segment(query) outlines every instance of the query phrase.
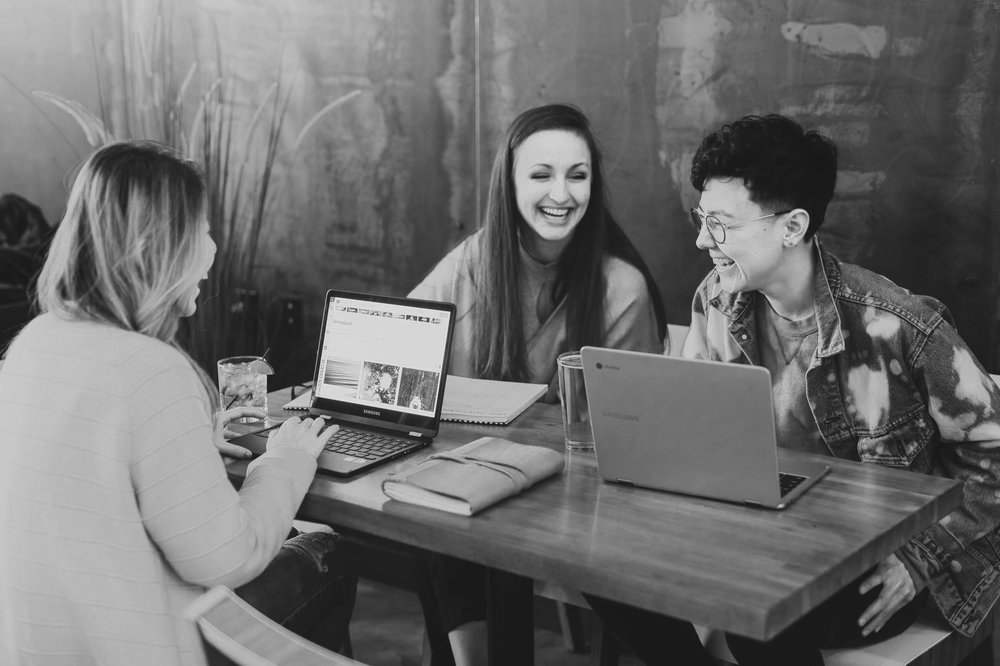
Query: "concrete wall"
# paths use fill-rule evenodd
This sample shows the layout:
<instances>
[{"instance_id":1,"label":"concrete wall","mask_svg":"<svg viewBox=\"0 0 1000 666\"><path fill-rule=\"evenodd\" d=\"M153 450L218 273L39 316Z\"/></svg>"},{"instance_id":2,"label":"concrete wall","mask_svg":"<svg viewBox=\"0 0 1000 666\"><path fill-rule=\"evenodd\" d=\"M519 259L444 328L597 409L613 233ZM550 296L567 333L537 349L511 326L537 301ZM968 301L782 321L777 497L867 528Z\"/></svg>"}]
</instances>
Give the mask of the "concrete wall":
<instances>
[{"instance_id":1,"label":"concrete wall","mask_svg":"<svg viewBox=\"0 0 1000 666\"><path fill-rule=\"evenodd\" d=\"M551 101L575 102L591 116L606 148L613 202L619 218L643 251L663 290L670 320L686 321L690 294L709 264L696 249L685 211L697 198L686 177L691 156L705 130L747 113L779 111L832 133L841 148L842 172L823 236L829 248L910 288L943 299L975 352L996 371L998 273L997 199L999 10L994 0L881 0L619 0L178 0L166 3L174 14L179 64L211 52L213 20L222 53L250 110L280 71L291 94L278 193L259 273L265 298L291 293L302 295L313 320L322 291L331 285L402 294L460 238L475 228L497 139L510 119L524 108ZM6 17L0 27L0 158L0 191L18 191L38 201L53 220L61 213L64 174L87 148L81 135L55 110L47 113L69 138L68 143L13 89L47 88L94 105L91 35L101 45L117 12L113 0L5 0ZM354 89L361 93L316 124L297 154L289 155L296 134L324 104ZM130 3L139 18L150 16L149 1Z\"/></svg>"},{"instance_id":2,"label":"concrete wall","mask_svg":"<svg viewBox=\"0 0 1000 666\"><path fill-rule=\"evenodd\" d=\"M97 98L94 83L94 45L106 42L110 35L107 27L114 19L103 2L92 0L77 3L64 0L3 0L3 18L0 22L0 192L16 192L39 204L51 224L57 222L63 213L68 173L89 151L84 137L70 117L30 95L33 90L52 91L77 100L89 107L96 108Z\"/></svg>"}]
</instances>

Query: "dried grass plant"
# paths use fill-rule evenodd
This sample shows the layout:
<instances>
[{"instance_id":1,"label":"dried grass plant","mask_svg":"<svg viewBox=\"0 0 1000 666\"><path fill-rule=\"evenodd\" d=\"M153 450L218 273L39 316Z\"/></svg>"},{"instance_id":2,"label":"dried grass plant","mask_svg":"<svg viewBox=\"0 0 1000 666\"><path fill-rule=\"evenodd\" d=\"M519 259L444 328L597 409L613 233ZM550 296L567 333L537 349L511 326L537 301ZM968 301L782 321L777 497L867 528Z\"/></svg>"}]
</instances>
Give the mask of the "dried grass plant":
<instances>
[{"instance_id":1,"label":"dried grass plant","mask_svg":"<svg viewBox=\"0 0 1000 666\"><path fill-rule=\"evenodd\" d=\"M183 331L190 354L211 373L218 358L234 354L263 353L266 346L264 324L246 294L256 293L255 272L261 235L272 216L277 185L276 165L292 160L310 129L340 105L360 93L357 89L327 104L306 122L289 148L282 150L291 86L285 86L280 65L275 80L249 113L232 77L228 76L216 28L211 26L215 54L205 61L196 56L182 79L177 79L171 18L164 13L162 3L157 4L145 35L137 30L127 2L120 3L120 32L106 62L102 62L96 44L94 50L99 106L96 113L73 100L43 90L31 94L69 114L83 131L90 146L95 148L115 140L147 138L169 144L202 164L207 182L209 219L218 250L196 314L187 321Z\"/></svg>"}]
</instances>

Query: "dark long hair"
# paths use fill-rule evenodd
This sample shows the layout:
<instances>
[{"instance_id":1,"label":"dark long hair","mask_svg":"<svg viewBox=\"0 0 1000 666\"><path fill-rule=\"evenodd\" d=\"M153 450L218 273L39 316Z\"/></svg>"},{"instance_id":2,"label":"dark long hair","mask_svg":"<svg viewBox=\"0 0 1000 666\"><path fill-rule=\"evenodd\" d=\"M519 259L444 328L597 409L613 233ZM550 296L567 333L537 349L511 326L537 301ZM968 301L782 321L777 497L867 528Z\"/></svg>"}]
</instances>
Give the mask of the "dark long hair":
<instances>
[{"instance_id":1,"label":"dark long hair","mask_svg":"<svg viewBox=\"0 0 1000 666\"><path fill-rule=\"evenodd\" d=\"M665 315L659 291L648 268L635 247L609 212L600 149L586 116L576 107L560 104L535 107L520 114L509 126L498 147L491 175L481 243L480 263L475 269L479 313L475 333L475 368L479 375L488 378L521 381L528 380L527 355L520 314L519 289L519 232L525 223L518 209L513 175L515 150L531 135L544 130L566 130L585 140L591 159L591 192L588 208L558 260L557 278L553 286L553 302L558 303L565 297L567 306L566 332L569 349L602 344L604 336L604 304L606 285L603 263L606 256L616 256L637 268L643 274L654 305L660 340L665 333Z\"/></svg>"}]
</instances>

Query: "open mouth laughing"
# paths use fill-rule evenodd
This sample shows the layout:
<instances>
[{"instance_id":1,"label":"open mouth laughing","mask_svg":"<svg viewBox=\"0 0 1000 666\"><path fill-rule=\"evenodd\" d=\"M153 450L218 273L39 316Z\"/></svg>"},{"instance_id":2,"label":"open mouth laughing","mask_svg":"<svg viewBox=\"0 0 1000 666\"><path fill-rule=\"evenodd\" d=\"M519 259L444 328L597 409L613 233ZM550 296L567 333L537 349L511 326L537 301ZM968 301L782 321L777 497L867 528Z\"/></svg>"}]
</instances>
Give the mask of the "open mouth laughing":
<instances>
[{"instance_id":1,"label":"open mouth laughing","mask_svg":"<svg viewBox=\"0 0 1000 666\"><path fill-rule=\"evenodd\" d=\"M558 207L540 206L539 209L545 219L557 222L565 220L569 215L572 210L571 208Z\"/></svg>"},{"instance_id":2,"label":"open mouth laughing","mask_svg":"<svg viewBox=\"0 0 1000 666\"><path fill-rule=\"evenodd\" d=\"M717 270L721 275L729 272L735 268L736 264L733 260L726 256L722 255L714 256L713 254L712 258Z\"/></svg>"}]
</instances>

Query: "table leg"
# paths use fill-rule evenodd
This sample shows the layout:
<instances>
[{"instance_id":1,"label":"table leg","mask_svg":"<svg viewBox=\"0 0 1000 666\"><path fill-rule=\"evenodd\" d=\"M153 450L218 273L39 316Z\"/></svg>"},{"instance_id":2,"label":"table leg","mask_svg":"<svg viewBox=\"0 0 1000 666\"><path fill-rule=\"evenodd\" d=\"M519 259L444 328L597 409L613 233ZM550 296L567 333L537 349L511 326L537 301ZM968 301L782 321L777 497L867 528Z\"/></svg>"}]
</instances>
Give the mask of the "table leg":
<instances>
[{"instance_id":1,"label":"table leg","mask_svg":"<svg viewBox=\"0 0 1000 666\"><path fill-rule=\"evenodd\" d=\"M494 569L488 569L488 649L490 666L507 666L513 664L521 666L534 666L533 587L533 583L531 579Z\"/></svg>"}]
</instances>

